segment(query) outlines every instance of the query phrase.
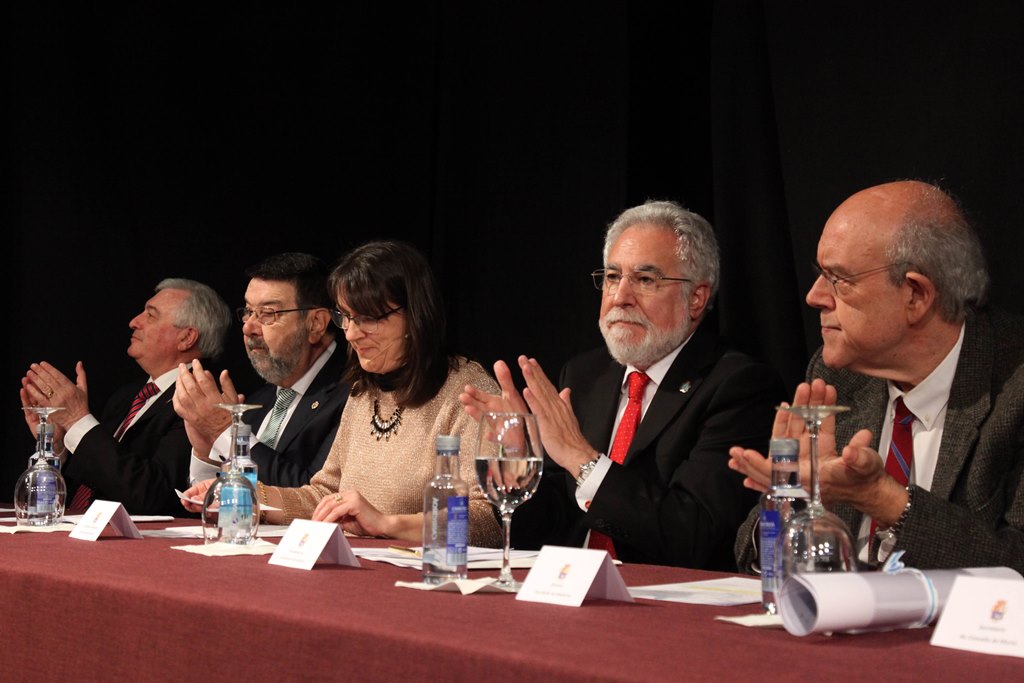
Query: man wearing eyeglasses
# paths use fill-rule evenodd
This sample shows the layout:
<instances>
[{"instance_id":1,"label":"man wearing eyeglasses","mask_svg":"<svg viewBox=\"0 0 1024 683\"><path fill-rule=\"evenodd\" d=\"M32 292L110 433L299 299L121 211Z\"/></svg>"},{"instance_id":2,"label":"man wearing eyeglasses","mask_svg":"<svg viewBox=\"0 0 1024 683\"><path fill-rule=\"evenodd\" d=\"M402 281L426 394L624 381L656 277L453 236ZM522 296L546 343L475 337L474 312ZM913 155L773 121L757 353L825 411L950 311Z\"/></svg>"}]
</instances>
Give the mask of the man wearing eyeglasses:
<instances>
[{"instance_id":1,"label":"man wearing eyeglasses","mask_svg":"<svg viewBox=\"0 0 1024 683\"><path fill-rule=\"evenodd\" d=\"M184 426L172 407L175 379L186 363L195 358L215 359L220 355L230 320L230 310L217 293L205 284L178 277L162 280L140 314L130 320L131 338L127 353L150 378L143 384L126 385L113 394L98 419L89 412L86 370L81 362L76 365L76 377L73 381L47 362L33 364L23 381L21 396L23 405L61 406L49 419L55 425L56 451L66 448L63 472L68 485L66 505L69 512L83 512L95 498L121 502L131 514L174 514L181 509L173 490L187 475L189 464L189 445ZM29 418L30 427L38 420Z\"/></svg>"},{"instance_id":2,"label":"man wearing eyeglasses","mask_svg":"<svg viewBox=\"0 0 1024 683\"><path fill-rule=\"evenodd\" d=\"M245 306L238 309L246 350L254 370L268 383L244 400L262 407L243 413L243 420L252 427L255 436L250 453L259 468L259 479L270 486L302 486L323 466L333 440L349 390L340 381L346 354L338 353L331 318L333 305L326 289L327 268L321 259L302 253L284 253L269 258L247 270L250 279L245 296ZM197 364L192 375L180 375L174 406L184 421L194 451L189 479L194 482L215 476L230 451L229 412L217 407L217 403L236 403L241 400L226 372L221 373L220 388L211 373Z\"/></svg>"},{"instance_id":3,"label":"man wearing eyeglasses","mask_svg":"<svg viewBox=\"0 0 1024 683\"><path fill-rule=\"evenodd\" d=\"M604 267L591 275L602 296L599 325L607 346L570 360L562 372L559 393L534 359L518 358L527 387L520 399L507 366L500 360L494 367L503 395L489 396L469 387L461 398L471 416L494 409L530 410L537 416L544 447L549 457L537 494L517 510L512 528L513 544L522 549L546 544L577 545L605 549L623 561L729 570L735 568L732 550L735 533L756 498L742 487L742 478L729 471L727 450L734 440L759 447L768 441L774 406L782 396L781 382L776 371L726 347L711 326L702 324L719 283L718 249L712 228L704 219L672 202L649 202L621 213L606 232Z\"/></svg>"},{"instance_id":4,"label":"man wearing eyeglasses","mask_svg":"<svg viewBox=\"0 0 1024 683\"><path fill-rule=\"evenodd\" d=\"M1004 565L1024 570L1024 319L984 308L988 279L979 239L954 200L938 188L922 182L902 181L865 189L843 202L827 221L818 244L818 275L805 300L820 312L823 345L808 364L807 381L796 392L794 404L842 404L851 409L822 426L820 479L823 502L846 522L852 533L859 560L877 566L895 550L904 550L903 563L920 568ZM769 465L757 452L738 447L731 450L731 467L748 475L747 485L759 490L766 484ZM757 517L753 513L737 539L737 561L745 570L757 556L751 540ZM800 434L799 424L780 415L775 424L776 435Z\"/></svg>"}]
</instances>

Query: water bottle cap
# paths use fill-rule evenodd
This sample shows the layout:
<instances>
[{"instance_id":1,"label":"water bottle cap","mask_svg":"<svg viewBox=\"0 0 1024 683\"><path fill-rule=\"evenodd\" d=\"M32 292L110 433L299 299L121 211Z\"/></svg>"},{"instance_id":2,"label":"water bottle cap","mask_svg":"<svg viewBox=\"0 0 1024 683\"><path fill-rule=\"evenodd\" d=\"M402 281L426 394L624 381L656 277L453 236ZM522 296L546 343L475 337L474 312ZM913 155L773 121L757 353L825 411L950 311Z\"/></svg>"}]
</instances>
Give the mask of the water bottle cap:
<instances>
[{"instance_id":1,"label":"water bottle cap","mask_svg":"<svg viewBox=\"0 0 1024 683\"><path fill-rule=\"evenodd\" d=\"M437 435L435 444L437 451L453 452L458 452L460 447L460 436L456 435Z\"/></svg>"}]
</instances>

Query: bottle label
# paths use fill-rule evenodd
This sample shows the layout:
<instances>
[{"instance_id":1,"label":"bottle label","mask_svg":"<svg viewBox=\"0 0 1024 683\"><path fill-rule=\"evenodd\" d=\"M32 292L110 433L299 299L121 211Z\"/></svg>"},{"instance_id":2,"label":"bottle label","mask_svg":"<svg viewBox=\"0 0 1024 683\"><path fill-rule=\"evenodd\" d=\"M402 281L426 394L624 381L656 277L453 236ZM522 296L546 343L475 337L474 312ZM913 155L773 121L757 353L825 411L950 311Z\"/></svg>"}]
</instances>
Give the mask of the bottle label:
<instances>
[{"instance_id":1,"label":"bottle label","mask_svg":"<svg viewBox=\"0 0 1024 683\"><path fill-rule=\"evenodd\" d=\"M252 512L252 501L249 491L246 487L228 484L222 488L218 518L218 526L222 529L234 532L240 527L247 528L251 522Z\"/></svg>"},{"instance_id":2,"label":"bottle label","mask_svg":"<svg viewBox=\"0 0 1024 683\"><path fill-rule=\"evenodd\" d=\"M773 580L775 576L775 554L776 542L780 531L781 523L779 510L761 510L760 521L760 565L763 580Z\"/></svg>"},{"instance_id":3,"label":"bottle label","mask_svg":"<svg viewBox=\"0 0 1024 683\"><path fill-rule=\"evenodd\" d=\"M452 568L464 566L467 562L467 554L469 519L468 512L468 496L449 496L447 503L447 527L446 550L446 564Z\"/></svg>"},{"instance_id":4,"label":"bottle label","mask_svg":"<svg viewBox=\"0 0 1024 683\"><path fill-rule=\"evenodd\" d=\"M29 497L28 510L30 515L46 515L53 514L56 508L57 490L56 478L48 473L40 473L35 480L35 485L29 489Z\"/></svg>"}]
</instances>

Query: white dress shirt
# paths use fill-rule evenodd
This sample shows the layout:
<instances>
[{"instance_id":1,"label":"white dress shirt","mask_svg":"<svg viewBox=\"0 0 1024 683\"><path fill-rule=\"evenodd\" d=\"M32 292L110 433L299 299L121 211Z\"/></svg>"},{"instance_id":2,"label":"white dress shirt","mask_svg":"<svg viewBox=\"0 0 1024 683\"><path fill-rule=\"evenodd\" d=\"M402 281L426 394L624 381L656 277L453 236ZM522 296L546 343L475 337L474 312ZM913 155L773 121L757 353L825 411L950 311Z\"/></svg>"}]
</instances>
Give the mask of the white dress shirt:
<instances>
[{"instance_id":1,"label":"white dress shirt","mask_svg":"<svg viewBox=\"0 0 1024 683\"><path fill-rule=\"evenodd\" d=\"M641 422L666 374L689 339L690 337L663 358L652 365L644 372L651 379L645 387L641 407ZM592 471L576 491L576 501L580 508L586 512L613 462L606 454L602 453ZM620 423L628 403L628 378L631 372L641 371L632 366L627 366L624 372L620 389L620 401L606 453L610 452Z\"/></svg>"},{"instance_id":2,"label":"white dress shirt","mask_svg":"<svg viewBox=\"0 0 1024 683\"><path fill-rule=\"evenodd\" d=\"M907 408L916 418L912 424L913 458L908 482L926 490L930 490L935 471L942 438L950 393L964 339L964 329L962 325L958 340L947 355L923 381L906 393L892 382L888 382L889 403L879 438L879 454L884 464L891 444L896 400L902 397ZM868 554L871 518L865 515L858 533L859 558L866 563Z\"/></svg>"},{"instance_id":3,"label":"white dress shirt","mask_svg":"<svg viewBox=\"0 0 1024 683\"><path fill-rule=\"evenodd\" d=\"M177 365L171 370L167 371L156 379L150 378L146 381L155 383L159 389L158 393L151 396L136 414L129 425L122 434L121 439L151 406L158 401L167 388L175 383L179 371ZM67 431L64 438L64 445L72 454L76 450L81 440L90 430L99 425L99 421L90 413L84 416L74 423Z\"/></svg>"},{"instance_id":4,"label":"white dress shirt","mask_svg":"<svg viewBox=\"0 0 1024 683\"><path fill-rule=\"evenodd\" d=\"M282 420L277 434L283 434L287 425L303 396L308 390L313 381L335 351L337 347L337 341L332 341L330 345L323 351L306 372L295 382L290 387L296 394ZM214 477L221 467L215 464L209 463L199 458L193 449L190 467L190 485ZM210 453L210 459L226 462L231 448L229 427L215 440ZM257 432L257 441L262 435L270 420L273 410L268 410Z\"/></svg>"}]
</instances>

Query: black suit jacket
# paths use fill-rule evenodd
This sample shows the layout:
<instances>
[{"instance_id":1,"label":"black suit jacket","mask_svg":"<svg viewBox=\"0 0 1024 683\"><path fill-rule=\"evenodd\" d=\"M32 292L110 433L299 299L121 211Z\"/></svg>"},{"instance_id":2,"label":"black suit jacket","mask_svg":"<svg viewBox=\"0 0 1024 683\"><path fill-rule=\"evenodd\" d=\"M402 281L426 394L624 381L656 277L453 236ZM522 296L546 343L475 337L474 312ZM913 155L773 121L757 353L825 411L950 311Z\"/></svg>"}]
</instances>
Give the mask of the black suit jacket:
<instances>
[{"instance_id":1,"label":"black suit jacket","mask_svg":"<svg viewBox=\"0 0 1024 683\"><path fill-rule=\"evenodd\" d=\"M268 485L289 487L304 486L323 466L334 440L341 414L349 393L349 387L340 380L347 361L344 343L339 343L334 352L317 375L295 409L274 449L253 439L251 453L259 468L259 479ZM243 413L243 419L256 432L267 414L272 410L276 396L276 385L267 384L248 397L247 402L261 404L263 408Z\"/></svg>"},{"instance_id":2,"label":"black suit jacket","mask_svg":"<svg viewBox=\"0 0 1024 683\"><path fill-rule=\"evenodd\" d=\"M738 352L727 350L712 330L700 327L674 361L640 424L622 465L612 464L586 514L577 506L575 478L548 459L538 493L516 512L512 531L516 548L538 547L545 543L580 545L590 527L611 536L620 559L626 561L734 571L732 545L738 528L757 496L742 487L742 477L727 468L729 446L764 448L770 436L775 404L782 398L782 383L776 371ZM625 368L611 359L605 349L599 349L571 360L562 372L560 385L572 388L571 400L583 434L594 449L604 453L610 444Z\"/></svg>"},{"instance_id":3,"label":"black suit jacket","mask_svg":"<svg viewBox=\"0 0 1024 683\"><path fill-rule=\"evenodd\" d=\"M122 422L142 384L123 386L113 394L102 412L99 425L88 431L66 463L63 472L68 488L69 503L80 484L86 484L93 489L95 498L122 502L130 514L162 514L179 515L183 512L173 488L183 486L188 478L191 447L181 418L175 413L172 403L174 384L159 395L155 401L125 433L119 442L112 436Z\"/></svg>"}]
</instances>

